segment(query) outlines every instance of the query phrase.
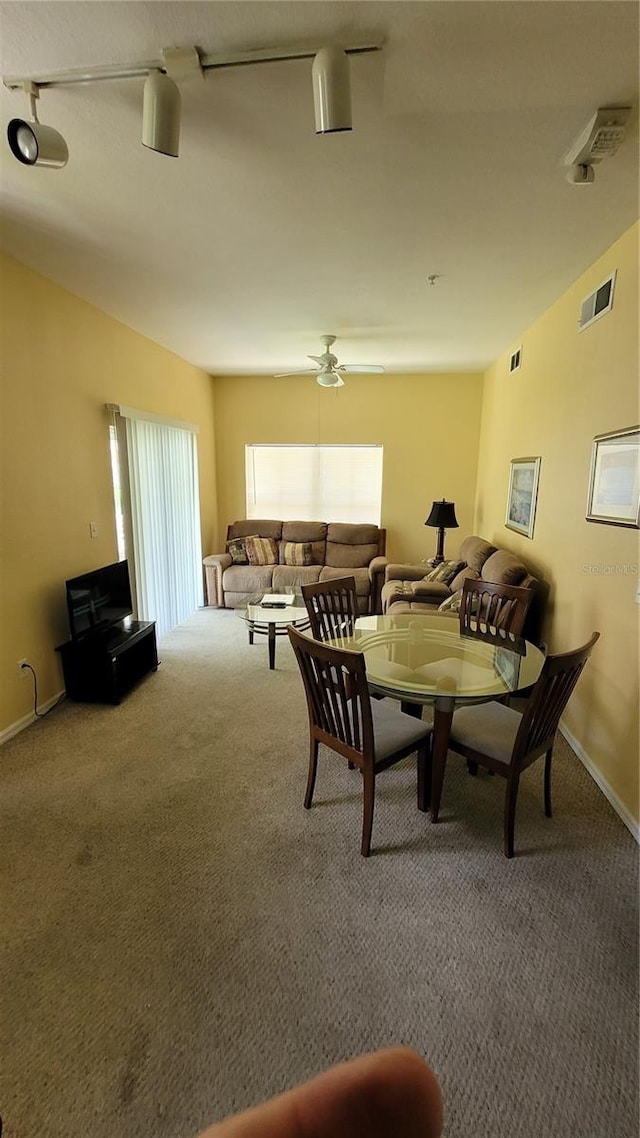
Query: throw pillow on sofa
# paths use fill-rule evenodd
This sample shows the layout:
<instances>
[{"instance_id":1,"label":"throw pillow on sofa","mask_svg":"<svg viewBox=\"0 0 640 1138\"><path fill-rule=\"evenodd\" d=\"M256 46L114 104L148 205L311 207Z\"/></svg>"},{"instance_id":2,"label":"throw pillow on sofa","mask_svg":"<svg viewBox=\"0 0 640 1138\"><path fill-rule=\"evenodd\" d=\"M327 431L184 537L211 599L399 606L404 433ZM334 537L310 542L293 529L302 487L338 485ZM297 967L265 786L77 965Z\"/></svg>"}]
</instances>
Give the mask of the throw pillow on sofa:
<instances>
[{"instance_id":1,"label":"throw pillow on sofa","mask_svg":"<svg viewBox=\"0 0 640 1138\"><path fill-rule=\"evenodd\" d=\"M439 606L438 611L460 613L463 592L463 587L457 587L447 599ZM464 579L479 579L479 574L474 570L467 569L464 573L462 571L452 583L452 588L456 585L462 584ZM477 614L478 600L476 596L471 603L471 613Z\"/></svg>"},{"instance_id":2,"label":"throw pillow on sofa","mask_svg":"<svg viewBox=\"0 0 640 1138\"><path fill-rule=\"evenodd\" d=\"M462 594L462 590L458 590L442 602L438 607L438 612L450 612L459 613L461 606Z\"/></svg>"},{"instance_id":3,"label":"throw pillow on sofa","mask_svg":"<svg viewBox=\"0 0 640 1138\"><path fill-rule=\"evenodd\" d=\"M233 564L249 564L246 547L246 538L237 538L231 540L226 543L226 551L230 554Z\"/></svg>"},{"instance_id":4,"label":"throw pillow on sofa","mask_svg":"<svg viewBox=\"0 0 640 1138\"><path fill-rule=\"evenodd\" d=\"M439 582L448 585L460 571L465 567L465 563L459 560L449 561L445 560L427 573L424 579L431 582Z\"/></svg>"},{"instance_id":5,"label":"throw pillow on sofa","mask_svg":"<svg viewBox=\"0 0 640 1138\"><path fill-rule=\"evenodd\" d=\"M245 538L246 550L249 564L256 566L276 565L278 562L278 549L276 541L271 538L267 538L256 536L250 536Z\"/></svg>"},{"instance_id":6,"label":"throw pillow on sofa","mask_svg":"<svg viewBox=\"0 0 640 1138\"><path fill-rule=\"evenodd\" d=\"M310 542L285 542L283 551L284 557L284 564L291 566L308 566L313 564L312 546Z\"/></svg>"},{"instance_id":7,"label":"throw pillow on sofa","mask_svg":"<svg viewBox=\"0 0 640 1138\"><path fill-rule=\"evenodd\" d=\"M455 576L450 582L452 592L451 596L440 605L438 611L451 612L459 612L461 608L462 595L464 582L466 580L476 580L480 579L480 574L474 569L468 566L464 566ZM475 612L476 607L474 603L471 611Z\"/></svg>"}]
</instances>

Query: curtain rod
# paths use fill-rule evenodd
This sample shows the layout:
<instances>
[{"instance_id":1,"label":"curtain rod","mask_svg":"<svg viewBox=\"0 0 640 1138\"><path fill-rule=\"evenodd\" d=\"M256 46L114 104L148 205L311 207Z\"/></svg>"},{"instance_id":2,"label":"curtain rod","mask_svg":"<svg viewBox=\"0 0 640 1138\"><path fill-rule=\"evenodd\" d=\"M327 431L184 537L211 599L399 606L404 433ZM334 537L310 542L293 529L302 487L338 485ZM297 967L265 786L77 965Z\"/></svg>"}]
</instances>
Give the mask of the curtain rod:
<instances>
[{"instance_id":1,"label":"curtain rod","mask_svg":"<svg viewBox=\"0 0 640 1138\"><path fill-rule=\"evenodd\" d=\"M118 414L123 418L149 421L164 426L187 431L191 433L198 434L200 429L199 425L185 421L174 419L154 413L136 409L126 405L122 405L107 403L104 405L113 415Z\"/></svg>"}]
</instances>

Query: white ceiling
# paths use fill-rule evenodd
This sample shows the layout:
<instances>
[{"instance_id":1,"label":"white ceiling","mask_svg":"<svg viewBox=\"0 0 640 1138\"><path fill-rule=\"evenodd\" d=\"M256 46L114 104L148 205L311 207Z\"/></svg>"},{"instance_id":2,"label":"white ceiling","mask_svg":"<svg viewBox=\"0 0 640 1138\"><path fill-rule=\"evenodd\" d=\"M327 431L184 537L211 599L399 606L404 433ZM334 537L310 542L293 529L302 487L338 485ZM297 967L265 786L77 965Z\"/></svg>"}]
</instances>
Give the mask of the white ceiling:
<instances>
[{"instance_id":1,"label":"white ceiling","mask_svg":"<svg viewBox=\"0 0 640 1138\"><path fill-rule=\"evenodd\" d=\"M214 374L267 374L307 366L306 353L320 353L320 334L335 332L341 363L380 363L393 373L482 368L517 342L522 333L638 215L638 4L614 0L347 2L221 0L209 3L25 2L0 3L1 75L27 76L74 67L153 59L166 47L198 47L204 53L384 40L383 52L351 58L353 132L315 136L309 60L211 71L182 85L181 157L172 160L140 146L142 79L43 90L38 117L62 132L69 144L70 161L63 170L24 167L2 146L1 245L10 253L141 333ZM562 157L599 105L631 105L635 111L619 154L597 166L595 184L579 188L566 182ZM26 96L1 88L2 132L11 117L29 117ZM428 274L441 275L435 288L427 285Z\"/></svg>"}]
</instances>

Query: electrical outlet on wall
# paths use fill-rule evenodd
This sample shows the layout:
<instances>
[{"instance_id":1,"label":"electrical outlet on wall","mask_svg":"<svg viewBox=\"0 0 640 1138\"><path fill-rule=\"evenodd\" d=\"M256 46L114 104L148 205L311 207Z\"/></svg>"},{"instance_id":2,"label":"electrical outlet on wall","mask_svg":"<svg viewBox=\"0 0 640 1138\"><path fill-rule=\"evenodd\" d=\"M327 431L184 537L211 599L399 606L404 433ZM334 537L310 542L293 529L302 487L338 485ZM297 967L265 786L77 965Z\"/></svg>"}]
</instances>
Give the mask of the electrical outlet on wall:
<instances>
[{"instance_id":1,"label":"electrical outlet on wall","mask_svg":"<svg viewBox=\"0 0 640 1138\"><path fill-rule=\"evenodd\" d=\"M29 674L29 662L25 659L21 659L23 660L18 661L18 672L21 678L26 678Z\"/></svg>"},{"instance_id":2,"label":"electrical outlet on wall","mask_svg":"<svg viewBox=\"0 0 640 1138\"><path fill-rule=\"evenodd\" d=\"M97 538L97 524L94 522L89 522L89 529L91 538Z\"/></svg>"}]
</instances>

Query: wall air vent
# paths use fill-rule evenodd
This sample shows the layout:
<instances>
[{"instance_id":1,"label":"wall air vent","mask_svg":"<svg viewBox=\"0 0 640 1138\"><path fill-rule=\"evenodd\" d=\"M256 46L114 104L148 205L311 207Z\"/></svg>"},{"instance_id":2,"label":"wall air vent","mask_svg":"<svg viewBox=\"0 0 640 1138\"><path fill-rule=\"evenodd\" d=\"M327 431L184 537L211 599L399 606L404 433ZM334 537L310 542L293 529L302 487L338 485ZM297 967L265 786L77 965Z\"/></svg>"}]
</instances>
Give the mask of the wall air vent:
<instances>
[{"instance_id":1,"label":"wall air vent","mask_svg":"<svg viewBox=\"0 0 640 1138\"><path fill-rule=\"evenodd\" d=\"M522 358L522 347L520 346L510 355L509 372L512 373L520 369Z\"/></svg>"},{"instance_id":2,"label":"wall air vent","mask_svg":"<svg viewBox=\"0 0 640 1138\"><path fill-rule=\"evenodd\" d=\"M614 288L616 273L615 271L588 296L582 301L577 330L582 331L602 316L611 310L613 303Z\"/></svg>"}]
</instances>

